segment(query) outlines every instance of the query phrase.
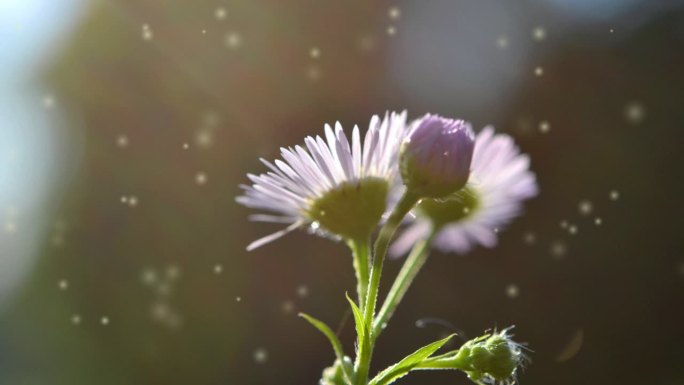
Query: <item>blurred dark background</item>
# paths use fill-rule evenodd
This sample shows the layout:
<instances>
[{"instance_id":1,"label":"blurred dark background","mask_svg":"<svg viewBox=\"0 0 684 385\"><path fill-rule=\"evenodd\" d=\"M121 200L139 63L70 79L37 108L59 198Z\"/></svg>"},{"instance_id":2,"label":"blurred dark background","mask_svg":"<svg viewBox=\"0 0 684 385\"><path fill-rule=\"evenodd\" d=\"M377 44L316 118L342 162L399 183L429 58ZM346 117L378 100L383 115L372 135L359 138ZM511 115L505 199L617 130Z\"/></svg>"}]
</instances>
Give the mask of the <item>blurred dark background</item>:
<instances>
[{"instance_id":1,"label":"blurred dark background","mask_svg":"<svg viewBox=\"0 0 684 385\"><path fill-rule=\"evenodd\" d=\"M514 325L517 339L530 344L532 363L519 379L525 384L684 384L684 263L682 235L684 181L680 157L684 140L684 2L620 0L457 1L175 0L160 1L4 0L0 8L0 156L0 382L6 384L314 384L334 357L324 337L295 315L303 310L339 327L348 352L353 350L353 326L342 322L347 306L342 293L354 290L351 260L344 246L300 232L248 254L246 244L277 227L247 222L248 211L233 202L246 173L262 171L258 157L275 158L280 146L293 145L339 119L348 130L356 123L365 129L371 114L407 109L412 119L428 111L472 120L478 128L490 123L515 137L538 175L542 194L528 204L526 214L501 234L499 247L462 256L434 254L378 344L374 369L378 370L428 342L457 329L469 339L492 327ZM461 373L429 372L402 379L405 384L469 383ZM400 262L391 261L384 278L391 279Z\"/></svg>"}]
</instances>

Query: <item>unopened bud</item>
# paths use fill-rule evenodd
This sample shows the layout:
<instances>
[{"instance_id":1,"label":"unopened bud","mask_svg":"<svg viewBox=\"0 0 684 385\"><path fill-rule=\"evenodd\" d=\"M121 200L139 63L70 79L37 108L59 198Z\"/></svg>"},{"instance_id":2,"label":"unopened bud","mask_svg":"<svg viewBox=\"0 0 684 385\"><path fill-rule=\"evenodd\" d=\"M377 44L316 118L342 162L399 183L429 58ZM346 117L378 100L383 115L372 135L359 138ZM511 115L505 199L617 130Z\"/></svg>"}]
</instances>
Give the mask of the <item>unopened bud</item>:
<instances>
[{"instance_id":1,"label":"unopened bud","mask_svg":"<svg viewBox=\"0 0 684 385\"><path fill-rule=\"evenodd\" d=\"M459 190L465 186L469 178L471 161L474 148L474 135L470 124L462 120L454 120L435 115L426 114L416 125L402 144L400 163L401 173L404 183L410 191L422 197L439 198L444 197Z\"/></svg>"}]
</instances>

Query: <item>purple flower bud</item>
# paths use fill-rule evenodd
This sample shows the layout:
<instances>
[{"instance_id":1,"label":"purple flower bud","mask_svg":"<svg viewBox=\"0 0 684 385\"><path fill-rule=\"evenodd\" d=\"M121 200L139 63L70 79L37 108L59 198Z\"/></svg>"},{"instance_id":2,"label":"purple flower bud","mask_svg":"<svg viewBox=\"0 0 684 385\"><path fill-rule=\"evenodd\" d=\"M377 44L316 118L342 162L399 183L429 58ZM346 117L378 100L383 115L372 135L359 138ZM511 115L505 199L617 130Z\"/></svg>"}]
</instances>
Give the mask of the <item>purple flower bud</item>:
<instances>
[{"instance_id":1,"label":"purple flower bud","mask_svg":"<svg viewBox=\"0 0 684 385\"><path fill-rule=\"evenodd\" d=\"M471 161L474 148L474 136L470 123L460 120L454 120L431 114L426 114L417 124L404 141L401 152L401 175L407 188L422 197L441 198L459 190L465 186L469 178Z\"/></svg>"}]
</instances>

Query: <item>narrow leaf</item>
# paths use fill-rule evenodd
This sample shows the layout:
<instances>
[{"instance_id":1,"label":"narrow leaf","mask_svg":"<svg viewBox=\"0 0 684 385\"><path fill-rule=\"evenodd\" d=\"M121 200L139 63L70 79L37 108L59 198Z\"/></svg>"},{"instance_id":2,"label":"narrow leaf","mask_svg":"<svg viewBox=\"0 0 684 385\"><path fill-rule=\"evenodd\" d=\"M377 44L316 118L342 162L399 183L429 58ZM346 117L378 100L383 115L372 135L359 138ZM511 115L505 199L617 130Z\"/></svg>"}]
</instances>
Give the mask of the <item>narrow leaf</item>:
<instances>
[{"instance_id":1,"label":"narrow leaf","mask_svg":"<svg viewBox=\"0 0 684 385\"><path fill-rule=\"evenodd\" d=\"M437 341L423 347L406 357L396 364L385 369L369 382L369 385L386 385L391 383L407 374L411 370L421 362L429 357L449 341L455 334L453 334L439 341Z\"/></svg>"},{"instance_id":2,"label":"narrow leaf","mask_svg":"<svg viewBox=\"0 0 684 385\"><path fill-rule=\"evenodd\" d=\"M353 300L349 297L347 293L344 293L347 299L351 306L355 322L357 334L361 340L362 335L364 338L367 334L366 332L367 330L365 323L364 325L364 320L359 308Z\"/></svg>"},{"instance_id":3,"label":"narrow leaf","mask_svg":"<svg viewBox=\"0 0 684 385\"><path fill-rule=\"evenodd\" d=\"M355 302L345 293L346 298L350 304L354 316L357 334L357 355L355 365L356 375L358 381L358 376L364 377L363 382L366 378L368 373L359 373L359 362L368 362L371 352L370 341L371 337L369 331L369 327L365 323L364 318Z\"/></svg>"},{"instance_id":4,"label":"narrow leaf","mask_svg":"<svg viewBox=\"0 0 684 385\"><path fill-rule=\"evenodd\" d=\"M349 384L351 384L351 375L345 367L344 364L344 353L343 348L341 343L333 331L326 324L321 321L314 318L304 313L299 313L299 316L303 318L320 331L327 337L331 344L334 350L335 354L341 365L346 379Z\"/></svg>"}]
</instances>

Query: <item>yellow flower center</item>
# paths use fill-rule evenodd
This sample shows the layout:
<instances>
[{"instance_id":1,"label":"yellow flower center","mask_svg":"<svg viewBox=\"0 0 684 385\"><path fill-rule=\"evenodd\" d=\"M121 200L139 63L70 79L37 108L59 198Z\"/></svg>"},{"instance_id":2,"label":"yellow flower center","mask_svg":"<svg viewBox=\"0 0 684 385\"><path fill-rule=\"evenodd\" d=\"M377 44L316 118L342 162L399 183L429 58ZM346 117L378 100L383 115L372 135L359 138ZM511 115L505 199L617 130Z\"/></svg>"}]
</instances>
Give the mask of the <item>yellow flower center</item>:
<instances>
[{"instance_id":1,"label":"yellow flower center","mask_svg":"<svg viewBox=\"0 0 684 385\"><path fill-rule=\"evenodd\" d=\"M480 203L479 196L475 190L471 187L466 186L462 189L444 198L438 199L426 198L421 200L417 207L416 211L418 215L429 218L437 229L438 228L451 223L460 221L469 216L478 209Z\"/></svg>"},{"instance_id":2,"label":"yellow flower center","mask_svg":"<svg viewBox=\"0 0 684 385\"><path fill-rule=\"evenodd\" d=\"M389 184L384 178L368 177L355 182L346 182L327 192L322 196L312 201L307 211L306 215L316 223L324 230L347 239L364 240L374 231L385 211Z\"/></svg>"}]
</instances>

